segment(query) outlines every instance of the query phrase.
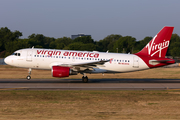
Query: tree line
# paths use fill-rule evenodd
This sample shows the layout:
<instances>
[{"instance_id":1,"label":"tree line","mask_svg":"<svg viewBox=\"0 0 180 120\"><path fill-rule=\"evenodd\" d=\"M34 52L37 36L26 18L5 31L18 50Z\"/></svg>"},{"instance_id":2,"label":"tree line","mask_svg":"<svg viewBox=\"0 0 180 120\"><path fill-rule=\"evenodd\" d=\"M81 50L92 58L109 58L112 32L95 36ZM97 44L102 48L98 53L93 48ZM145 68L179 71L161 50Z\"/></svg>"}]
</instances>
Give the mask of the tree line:
<instances>
[{"instance_id":1,"label":"tree line","mask_svg":"<svg viewBox=\"0 0 180 120\"><path fill-rule=\"evenodd\" d=\"M113 34L109 35L103 39L98 41L94 41L90 36L87 36L79 37L73 40L72 39L68 37L56 38L51 37L47 37L42 34L33 34L28 36L28 38L21 39L20 37L22 36L22 32L15 30L17 31L12 31L6 27L2 27L0 30L0 57L2 58L7 56L11 54L15 51L19 49L35 47L36 48L58 49L71 50L93 51L98 51L103 52L110 51L108 52L128 53L136 53L140 51L152 38L153 37L146 37L142 40L138 40L138 42L135 37L129 36L124 36L116 34ZM169 47L166 55L176 57L180 57L180 36L177 34L173 34L171 38L170 46Z\"/></svg>"}]
</instances>

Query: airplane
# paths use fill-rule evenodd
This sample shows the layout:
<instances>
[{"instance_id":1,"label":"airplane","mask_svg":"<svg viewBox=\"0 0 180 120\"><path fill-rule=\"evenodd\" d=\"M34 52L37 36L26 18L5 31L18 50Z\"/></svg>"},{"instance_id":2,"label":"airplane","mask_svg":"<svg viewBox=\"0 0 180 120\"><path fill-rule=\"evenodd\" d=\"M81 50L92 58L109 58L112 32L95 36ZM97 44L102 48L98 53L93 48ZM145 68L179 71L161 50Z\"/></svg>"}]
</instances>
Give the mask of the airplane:
<instances>
[{"instance_id":1,"label":"airplane","mask_svg":"<svg viewBox=\"0 0 180 120\"><path fill-rule=\"evenodd\" d=\"M79 73L83 74L82 81L85 83L89 82L86 73L119 73L137 71L142 70L159 67L175 63L174 59L167 58L165 57L170 41L171 37L174 27L169 26L165 26L140 52L134 54L112 53L107 52L89 51L81 51L67 50L47 49L33 48L35 47L22 49L16 51L11 55L7 56L4 60L6 64L13 66L25 68L29 68L29 74L26 78L27 80L31 80L31 73L32 69L44 69L51 70L52 76L61 78L64 77L68 77L71 75L76 75Z\"/></svg>"}]
</instances>

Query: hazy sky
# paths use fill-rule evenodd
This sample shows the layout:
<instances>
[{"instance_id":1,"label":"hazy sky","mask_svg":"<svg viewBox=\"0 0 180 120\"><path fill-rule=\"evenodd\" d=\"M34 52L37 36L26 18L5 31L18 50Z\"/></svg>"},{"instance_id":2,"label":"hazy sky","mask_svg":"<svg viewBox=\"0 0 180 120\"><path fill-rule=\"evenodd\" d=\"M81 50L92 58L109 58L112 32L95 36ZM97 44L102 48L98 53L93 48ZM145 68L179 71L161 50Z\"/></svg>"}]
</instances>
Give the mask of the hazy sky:
<instances>
[{"instance_id":1,"label":"hazy sky","mask_svg":"<svg viewBox=\"0 0 180 120\"><path fill-rule=\"evenodd\" d=\"M7 27L13 31L17 30L23 33L23 37L21 38L26 38L33 33L38 34L42 34L48 37L60 38L64 36L69 37L74 34L82 33L86 34L91 35L94 40L98 40L102 39L108 35L113 34L119 34L123 36L129 35L134 37L138 40L142 40L146 36L153 36L162 29L166 25L175 27L174 32L180 35L180 0L0 0L0 27Z\"/></svg>"}]
</instances>

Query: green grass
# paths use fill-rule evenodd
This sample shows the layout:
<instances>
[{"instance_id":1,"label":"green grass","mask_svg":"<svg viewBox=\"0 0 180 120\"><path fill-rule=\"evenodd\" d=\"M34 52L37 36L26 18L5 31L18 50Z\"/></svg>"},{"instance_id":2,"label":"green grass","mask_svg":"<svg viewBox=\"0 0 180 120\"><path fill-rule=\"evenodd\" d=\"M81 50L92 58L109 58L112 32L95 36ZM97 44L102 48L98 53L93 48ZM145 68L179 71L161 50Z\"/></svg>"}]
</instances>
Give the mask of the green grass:
<instances>
[{"instance_id":1,"label":"green grass","mask_svg":"<svg viewBox=\"0 0 180 120\"><path fill-rule=\"evenodd\" d=\"M35 119L45 120L48 119L58 119L67 120L71 119L76 120L105 120L134 119L141 120L148 119L146 120L159 119L180 119L180 93L177 89L177 91L169 90L171 91L0 91L0 120L9 119L7 120L22 119L28 119L26 120Z\"/></svg>"}]
</instances>

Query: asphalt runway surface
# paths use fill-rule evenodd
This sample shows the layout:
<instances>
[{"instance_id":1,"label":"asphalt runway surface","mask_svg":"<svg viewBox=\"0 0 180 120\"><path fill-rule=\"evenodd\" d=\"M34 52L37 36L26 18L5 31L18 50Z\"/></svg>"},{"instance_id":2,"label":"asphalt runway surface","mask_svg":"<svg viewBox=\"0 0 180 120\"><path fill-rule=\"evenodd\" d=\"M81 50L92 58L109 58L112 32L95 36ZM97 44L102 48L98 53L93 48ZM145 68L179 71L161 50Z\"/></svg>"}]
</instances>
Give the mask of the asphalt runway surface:
<instances>
[{"instance_id":1,"label":"asphalt runway surface","mask_svg":"<svg viewBox=\"0 0 180 120\"><path fill-rule=\"evenodd\" d=\"M0 90L160 90L179 89L180 91L180 79L93 79L89 80L89 83L83 83L81 79L32 79L28 81L29 80L23 79L0 79Z\"/></svg>"}]
</instances>

